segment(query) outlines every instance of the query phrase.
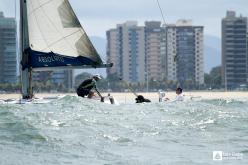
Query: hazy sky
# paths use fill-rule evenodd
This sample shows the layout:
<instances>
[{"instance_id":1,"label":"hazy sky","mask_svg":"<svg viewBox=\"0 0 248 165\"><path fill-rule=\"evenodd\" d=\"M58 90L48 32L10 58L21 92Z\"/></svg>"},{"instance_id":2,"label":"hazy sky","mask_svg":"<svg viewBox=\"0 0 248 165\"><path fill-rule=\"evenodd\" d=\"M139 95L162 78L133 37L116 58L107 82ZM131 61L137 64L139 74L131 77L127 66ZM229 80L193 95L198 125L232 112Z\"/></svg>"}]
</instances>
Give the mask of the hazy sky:
<instances>
[{"instance_id":1,"label":"hazy sky","mask_svg":"<svg viewBox=\"0 0 248 165\"><path fill-rule=\"evenodd\" d=\"M107 29L114 28L117 24L122 23L128 20L137 20L139 23L139 25L143 25L145 20L157 20L162 21L162 17L157 4L157 0L70 0L71 4L89 36L98 36L105 37L105 33ZM221 25L221 18L225 17L226 10L233 10L237 11L238 15L248 16L248 0L159 0L166 19L166 23L175 23L177 19L192 19L195 26L196 25L200 25L205 26L205 33L219 37L220 37ZM14 16L14 4L15 0L0 0L0 10L5 12L5 16Z\"/></svg>"}]
</instances>

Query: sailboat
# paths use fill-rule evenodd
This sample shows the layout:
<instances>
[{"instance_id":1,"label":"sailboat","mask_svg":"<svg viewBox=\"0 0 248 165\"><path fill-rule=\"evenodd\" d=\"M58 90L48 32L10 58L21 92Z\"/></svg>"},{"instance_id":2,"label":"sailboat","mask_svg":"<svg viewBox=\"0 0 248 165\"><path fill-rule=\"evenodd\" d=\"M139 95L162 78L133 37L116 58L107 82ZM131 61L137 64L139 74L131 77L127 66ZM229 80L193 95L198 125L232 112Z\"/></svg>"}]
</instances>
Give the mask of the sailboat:
<instances>
[{"instance_id":1,"label":"sailboat","mask_svg":"<svg viewBox=\"0 0 248 165\"><path fill-rule=\"evenodd\" d=\"M59 69L97 68L103 68L112 67L113 64L104 64L102 60L84 30L72 8L68 0L20 0L20 48L21 66L22 98L25 100L29 100L33 98L32 79L32 73L38 71L45 71Z\"/></svg>"}]
</instances>

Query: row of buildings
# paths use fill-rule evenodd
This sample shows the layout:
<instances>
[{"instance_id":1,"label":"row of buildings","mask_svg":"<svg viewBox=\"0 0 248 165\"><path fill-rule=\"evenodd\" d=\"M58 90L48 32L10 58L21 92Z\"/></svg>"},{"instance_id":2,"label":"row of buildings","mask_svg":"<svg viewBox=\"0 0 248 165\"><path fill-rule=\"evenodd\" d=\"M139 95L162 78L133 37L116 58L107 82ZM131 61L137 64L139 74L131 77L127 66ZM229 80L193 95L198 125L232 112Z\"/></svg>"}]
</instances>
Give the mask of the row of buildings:
<instances>
[{"instance_id":1,"label":"row of buildings","mask_svg":"<svg viewBox=\"0 0 248 165\"><path fill-rule=\"evenodd\" d=\"M175 24L169 24L162 26L160 21L153 21L145 22L145 26L138 26L137 21L130 21L122 24L118 24L116 28L107 31L107 56L108 62L113 62L115 67L107 69L108 75L116 75L129 82L140 83L144 83L151 80L163 81L167 80L181 83L190 82L196 85L200 85L204 84L204 26L193 26L191 20L180 20ZM247 17L239 16L233 11L228 11L226 17L222 19L222 84L227 88L235 88L248 83L248 32ZM19 82L18 73L17 40L17 27L15 19L4 17L4 13L0 12L0 83L15 83ZM49 74L42 72L34 74L34 80L39 81L48 78L52 83L59 84L64 84L68 89L73 87L73 71L57 71Z\"/></svg>"},{"instance_id":2,"label":"row of buildings","mask_svg":"<svg viewBox=\"0 0 248 165\"><path fill-rule=\"evenodd\" d=\"M107 71L108 75L112 75L115 74L130 82L144 82L152 80L168 80L182 84L186 82L190 82L196 85L200 85L204 84L204 27L200 26L193 26L191 21L187 20L180 20L175 24L168 24L161 27L161 23L156 21L146 22L144 26L138 26L137 22L127 22L123 24L119 24L116 28L107 31L107 52L108 62L112 62L116 65ZM238 17L234 11L227 11L226 17L222 19L222 85L227 89L235 89L248 84L248 26L247 17L239 16Z\"/></svg>"},{"instance_id":3,"label":"row of buildings","mask_svg":"<svg viewBox=\"0 0 248 165\"><path fill-rule=\"evenodd\" d=\"M3 12L0 12L0 83L16 83L18 78L17 77L17 50L16 27L16 22L14 18L5 18Z\"/></svg>"},{"instance_id":4,"label":"row of buildings","mask_svg":"<svg viewBox=\"0 0 248 165\"><path fill-rule=\"evenodd\" d=\"M204 26L193 26L191 20L180 20L175 24L161 26L161 22L153 21L145 22L145 26L138 26L137 22L131 21L119 25L114 29L107 31L107 54L108 62L114 62L114 67L107 70L108 75L116 74L129 82L136 82L143 83L152 80L157 80L161 81L168 80L182 84L187 81L199 85L204 84L204 64L203 41Z\"/></svg>"}]
</instances>

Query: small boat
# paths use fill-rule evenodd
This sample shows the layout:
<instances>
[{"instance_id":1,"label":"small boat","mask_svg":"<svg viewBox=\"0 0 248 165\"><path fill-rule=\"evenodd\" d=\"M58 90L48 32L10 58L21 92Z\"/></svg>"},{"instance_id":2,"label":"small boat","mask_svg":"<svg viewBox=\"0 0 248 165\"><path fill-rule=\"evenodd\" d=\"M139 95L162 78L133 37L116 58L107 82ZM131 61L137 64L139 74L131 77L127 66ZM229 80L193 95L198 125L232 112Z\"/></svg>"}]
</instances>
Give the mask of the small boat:
<instances>
[{"instance_id":1,"label":"small boat","mask_svg":"<svg viewBox=\"0 0 248 165\"><path fill-rule=\"evenodd\" d=\"M58 95L60 96L44 97L40 98L24 99L12 99L0 100L0 104L46 104L57 100L62 99L67 96L65 95ZM91 99L89 100L95 100L93 101L101 102L106 104L119 105L118 101L113 97L111 96L106 96L108 97L104 97L104 98L102 101L100 97L94 97ZM88 101L88 98L84 98L82 99L87 99Z\"/></svg>"},{"instance_id":2,"label":"small boat","mask_svg":"<svg viewBox=\"0 0 248 165\"><path fill-rule=\"evenodd\" d=\"M31 99L14 99L0 100L0 104L44 104L52 102L52 101L60 99L64 97L65 96L58 96L54 97L50 97L36 98L35 97Z\"/></svg>"},{"instance_id":3,"label":"small boat","mask_svg":"<svg viewBox=\"0 0 248 165\"><path fill-rule=\"evenodd\" d=\"M20 0L20 41L21 73L22 95L22 99L14 102L19 103L40 103L47 102L44 100L54 100L42 98L38 99L34 98L32 83L32 73L38 71L46 71L60 69L71 69L94 68L103 68L112 67L114 64L104 64L102 60L84 30L72 8L68 0Z\"/></svg>"}]
</instances>

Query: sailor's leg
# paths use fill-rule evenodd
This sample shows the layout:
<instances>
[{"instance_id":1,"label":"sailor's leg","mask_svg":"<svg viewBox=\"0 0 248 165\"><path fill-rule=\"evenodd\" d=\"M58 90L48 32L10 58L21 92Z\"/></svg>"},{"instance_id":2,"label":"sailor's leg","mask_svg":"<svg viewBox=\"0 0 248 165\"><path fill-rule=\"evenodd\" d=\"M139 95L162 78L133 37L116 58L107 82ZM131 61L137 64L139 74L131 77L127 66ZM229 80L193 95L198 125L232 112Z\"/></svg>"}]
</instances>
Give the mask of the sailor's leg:
<instances>
[{"instance_id":1,"label":"sailor's leg","mask_svg":"<svg viewBox=\"0 0 248 165\"><path fill-rule=\"evenodd\" d=\"M89 91L84 89L80 89L82 90L77 90L77 95L83 97L87 96L89 93Z\"/></svg>"},{"instance_id":2,"label":"sailor's leg","mask_svg":"<svg viewBox=\"0 0 248 165\"><path fill-rule=\"evenodd\" d=\"M94 96L94 92L90 91L89 90L88 98L92 98Z\"/></svg>"},{"instance_id":3,"label":"sailor's leg","mask_svg":"<svg viewBox=\"0 0 248 165\"><path fill-rule=\"evenodd\" d=\"M83 92L79 90L77 90L77 95L81 97L84 97L85 96Z\"/></svg>"}]
</instances>

